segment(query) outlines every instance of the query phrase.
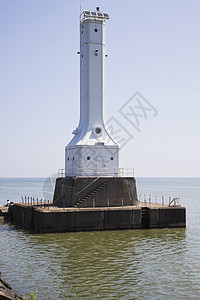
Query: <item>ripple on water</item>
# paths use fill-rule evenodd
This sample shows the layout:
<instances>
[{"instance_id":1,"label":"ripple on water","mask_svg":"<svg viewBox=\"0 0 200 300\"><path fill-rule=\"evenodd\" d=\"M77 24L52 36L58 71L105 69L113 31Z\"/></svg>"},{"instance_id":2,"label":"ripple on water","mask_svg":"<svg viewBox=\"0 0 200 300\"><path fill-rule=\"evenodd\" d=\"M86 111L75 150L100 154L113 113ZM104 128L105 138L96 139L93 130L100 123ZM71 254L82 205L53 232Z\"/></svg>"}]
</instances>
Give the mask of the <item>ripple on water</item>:
<instances>
[{"instance_id":1,"label":"ripple on water","mask_svg":"<svg viewBox=\"0 0 200 300\"><path fill-rule=\"evenodd\" d=\"M0 231L1 252L0 263L2 273L5 278L14 284L14 289L21 294L37 288L39 297L43 299L67 299L71 297L93 299L99 298L104 299L163 299L173 294L173 299L187 299L185 295L187 289L190 296L199 296L199 262L195 261L197 254L188 243L186 229L139 230L127 231L84 232L76 233L32 235L19 230L13 230L13 226L8 226Z\"/></svg>"}]
</instances>

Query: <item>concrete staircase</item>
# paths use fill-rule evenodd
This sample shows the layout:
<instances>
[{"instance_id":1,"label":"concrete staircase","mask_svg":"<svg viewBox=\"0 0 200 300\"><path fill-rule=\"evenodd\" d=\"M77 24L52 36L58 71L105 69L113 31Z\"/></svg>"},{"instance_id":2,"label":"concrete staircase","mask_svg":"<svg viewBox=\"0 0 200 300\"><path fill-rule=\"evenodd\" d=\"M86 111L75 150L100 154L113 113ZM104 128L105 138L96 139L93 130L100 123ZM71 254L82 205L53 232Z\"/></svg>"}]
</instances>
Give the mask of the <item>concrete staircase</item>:
<instances>
[{"instance_id":1,"label":"concrete staircase","mask_svg":"<svg viewBox=\"0 0 200 300\"><path fill-rule=\"evenodd\" d=\"M105 182L99 184L99 185L93 188L92 187L91 185L90 187L87 194L83 197L78 200L74 205L74 207L79 207L83 202L88 200L90 198L96 194L100 191L104 189L105 189L105 188L112 180L112 178L108 178L108 179L104 181Z\"/></svg>"}]
</instances>

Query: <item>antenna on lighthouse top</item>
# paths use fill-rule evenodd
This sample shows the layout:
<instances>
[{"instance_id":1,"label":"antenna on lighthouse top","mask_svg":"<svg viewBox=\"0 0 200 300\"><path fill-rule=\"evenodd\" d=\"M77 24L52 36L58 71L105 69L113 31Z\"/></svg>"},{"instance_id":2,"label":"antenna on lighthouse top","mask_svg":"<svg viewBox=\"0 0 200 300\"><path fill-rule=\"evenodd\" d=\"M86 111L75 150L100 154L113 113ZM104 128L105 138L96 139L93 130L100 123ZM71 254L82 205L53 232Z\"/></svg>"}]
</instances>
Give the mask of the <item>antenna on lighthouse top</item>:
<instances>
[{"instance_id":1,"label":"antenna on lighthouse top","mask_svg":"<svg viewBox=\"0 0 200 300\"><path fill-rule=\"evenodd\" d=\"M99 7L96 7L96 10L99 11Z\"/></svg>"}]
</instances>

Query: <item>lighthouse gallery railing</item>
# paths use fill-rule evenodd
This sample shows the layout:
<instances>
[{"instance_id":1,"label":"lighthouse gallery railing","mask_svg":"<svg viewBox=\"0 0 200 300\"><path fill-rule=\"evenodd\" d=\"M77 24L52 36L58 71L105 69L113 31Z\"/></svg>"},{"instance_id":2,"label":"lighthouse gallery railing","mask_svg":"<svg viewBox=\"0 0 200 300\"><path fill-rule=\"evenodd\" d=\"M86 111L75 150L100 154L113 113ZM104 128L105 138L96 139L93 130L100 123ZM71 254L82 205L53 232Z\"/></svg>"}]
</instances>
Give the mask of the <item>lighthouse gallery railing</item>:
<instances>
[{"instance_id":1,"label":"lighthouse gallery railing","mask_svg":"<svg viewBox=\"0 0 200 300\"><path fill-rule=\"evenodd\" d=\"M74 176L83 177L87 176L94 177L99 177L99 175L97 174L101 173L100 177L101 176L114 177L134 177L134 169L132 168L115 168L111 170L112 169L101 169L83 168L77 168L75 169L69 169L68 168L67 173L65 169L59 169L58 172L58 177Z\"/></svg>"}]
</instances>

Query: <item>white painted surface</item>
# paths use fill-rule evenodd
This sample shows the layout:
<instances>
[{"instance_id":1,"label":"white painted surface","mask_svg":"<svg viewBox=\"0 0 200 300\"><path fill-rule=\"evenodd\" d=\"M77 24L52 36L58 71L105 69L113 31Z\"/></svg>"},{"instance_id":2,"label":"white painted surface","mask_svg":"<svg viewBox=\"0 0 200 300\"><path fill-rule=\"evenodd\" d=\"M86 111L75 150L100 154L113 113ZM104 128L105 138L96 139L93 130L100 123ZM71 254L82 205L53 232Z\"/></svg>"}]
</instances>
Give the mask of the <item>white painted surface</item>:
<instances>
[{"instance_id":1,"label":"white painted surface","mask_svg":"<svg viewBox=\"0 0 200 300\"><path fill-rule=\"evenodd\" d=\"M80 120L79 125L73 132L74 136L65 149L65 164L66 176L76 176L80 175L97 176L113 175L118 168L119 156L119 148L107 131L105 127L104 107L105 99L105 19L109 18L107 13L103 18L103 13L99 12L87 12L83 12L83 17L80 23ZM101 17L92 16L92 14L101 14Z\"/></svg>"}]
</instances>

